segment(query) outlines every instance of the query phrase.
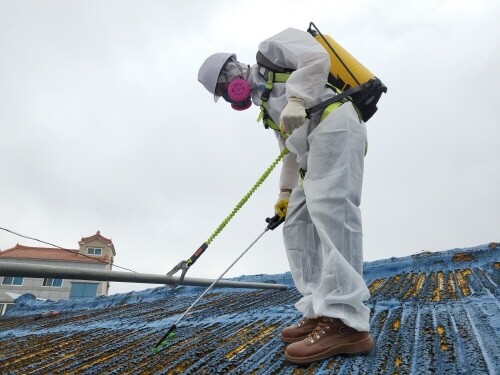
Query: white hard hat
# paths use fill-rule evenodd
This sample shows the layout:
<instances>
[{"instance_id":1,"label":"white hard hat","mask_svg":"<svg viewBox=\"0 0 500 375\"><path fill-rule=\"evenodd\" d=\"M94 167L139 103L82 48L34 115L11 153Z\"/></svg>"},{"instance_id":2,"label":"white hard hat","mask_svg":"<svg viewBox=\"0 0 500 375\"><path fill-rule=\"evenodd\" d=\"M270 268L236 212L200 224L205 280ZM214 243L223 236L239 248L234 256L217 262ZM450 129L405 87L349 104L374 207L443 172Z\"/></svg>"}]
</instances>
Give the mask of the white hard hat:
<instances>
[{"instance_id":1,"label":"white hard hat","mask_svg":"<svg viewBox=\"0 0 500 375\"><path fill-rule=\"evenodd\" d=\"M217 96L215 95L215 91L219 75L222 69L228 60L232 58L236 59L236 54L232 53L217 53L210 56L206 59L202 65L199 70L198 76L198 80L208 91L214 95L214 101L217 101Z\"/></svg>"}]
</instances>

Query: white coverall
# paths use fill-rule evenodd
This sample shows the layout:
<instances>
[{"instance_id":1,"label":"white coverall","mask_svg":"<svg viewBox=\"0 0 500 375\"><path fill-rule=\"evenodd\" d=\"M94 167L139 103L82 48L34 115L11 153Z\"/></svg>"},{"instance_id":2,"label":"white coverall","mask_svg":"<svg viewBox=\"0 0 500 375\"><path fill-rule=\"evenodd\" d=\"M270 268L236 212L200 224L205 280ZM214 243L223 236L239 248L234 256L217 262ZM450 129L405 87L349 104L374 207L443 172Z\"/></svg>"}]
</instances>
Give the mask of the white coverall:
<instances>
[{"instance_id":1,"label":"white coverall","mask_svg":"<svg viewBox=\"0 0 500 375\"><path fill-rule=\"evenodd\" d=\"M369 308L362 303L369 298L369 291L362 277L363 266L361 213L359 208L361 195L366 137L366 128L351 103L346 102L319 123L321 111L314 114L286 140L286 147L291 151L284 159L280 179L280 189L293 189L289 203L283 230L285 245L294 283L303 297L294 305L306 317L326 316L340 319L347 325L359 331L369 331ZM266 109L275 123L279 123L280 114L287 103L287 98L296 97L305 100L305 107L309 108L336 94L326 86L331 59L324 48L307 32L290 28L260 43L259 51L272 62L278 66L295 69L286 83L274 83ZM260 105L266 79L260 74L258 65L253 65L249 81L252 87L252 98L255 104ZM307 171L303 184L299 184L299 167ZM285 147L285 142L280 133L276 132L280 148Z\"/></svg>"}]
</instances>

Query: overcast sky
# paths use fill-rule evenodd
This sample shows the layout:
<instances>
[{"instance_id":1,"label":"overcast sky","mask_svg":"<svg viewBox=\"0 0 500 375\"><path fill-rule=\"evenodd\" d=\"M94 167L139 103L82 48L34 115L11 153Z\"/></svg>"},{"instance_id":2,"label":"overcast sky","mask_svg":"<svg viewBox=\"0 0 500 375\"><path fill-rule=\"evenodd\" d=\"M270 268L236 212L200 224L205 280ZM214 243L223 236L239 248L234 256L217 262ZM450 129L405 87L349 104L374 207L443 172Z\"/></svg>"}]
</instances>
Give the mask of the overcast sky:
<instances>
[{"instance_id":1,"label":"overcast sky","mask_svg":"<svg viewBox=\"0 0 500 375\"><path fill-rule=\"evenodd\" d=\"M274 135L257 122L258 107L236 113L223 101L216 104L197 80L198 68L207 56L216 52L236 52L240 61L253 64L258 43L288 27L306 30L311 21L341 44L385 83L389 90L379 103L379 111L368 123L369 150L366 157L362 205L365 261L477 245L500 240L500 129L498 97L500 57L499 1L308 1L183 1L1 1L0 11L0 226L75 250L81 238L97 232L113 240L117 254L115 264L145 273L166 273L180 261L189 257L212 233L280 153ZM278 170L274 171L189 271L188 276L215 278L265 229L265 218L272 215L278 192ZM266 234L227 276L288 272L281 229ZM0 230L0 250L20 245L46 246ZM152 285L112 283L111 293L143 289Z\"/></svg>"}]
</instances>

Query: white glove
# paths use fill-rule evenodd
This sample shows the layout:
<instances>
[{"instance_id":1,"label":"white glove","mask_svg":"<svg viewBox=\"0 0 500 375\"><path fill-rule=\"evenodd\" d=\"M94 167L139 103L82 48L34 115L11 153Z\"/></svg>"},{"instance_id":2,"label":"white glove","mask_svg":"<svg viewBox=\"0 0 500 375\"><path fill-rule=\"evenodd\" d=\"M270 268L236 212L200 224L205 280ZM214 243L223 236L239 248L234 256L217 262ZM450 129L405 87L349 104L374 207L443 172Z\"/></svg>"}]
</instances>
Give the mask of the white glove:
<instances>
[{"instance_id":1,"label":"white glove","mask_svg":"<svg viewBox=\"0 0 500 375\"><path fill-rule=\"evenodd\" d=\"M299 98L291 97L282 112L280 116L280 127L281 131L287 134L292 134L293 131L303 125L306 119L305 102L304 100Z\"/></svg>"}]
</instances>

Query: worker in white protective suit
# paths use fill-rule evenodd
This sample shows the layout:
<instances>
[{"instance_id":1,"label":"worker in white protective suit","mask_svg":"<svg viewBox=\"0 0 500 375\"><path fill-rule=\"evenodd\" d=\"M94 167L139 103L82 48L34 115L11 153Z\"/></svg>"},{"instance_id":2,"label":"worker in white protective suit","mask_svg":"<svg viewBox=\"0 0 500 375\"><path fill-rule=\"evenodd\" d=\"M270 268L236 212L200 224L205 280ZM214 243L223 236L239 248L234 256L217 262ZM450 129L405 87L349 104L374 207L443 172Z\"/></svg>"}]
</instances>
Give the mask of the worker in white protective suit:
<instances>
[{"instance_id":1,"label":"worker in white protective suit","mask_svg":"<svg viewBox=\"0 0 500 375\"><path fill-rule=\"evenodd\" d=\"M258 65L250 66L238 62L235 53L218 53L209 57L200 68L198 79L217 101L222 96L236 110L247 109L253 103L262 107L264 120L274 128L281 149L287 147L290 152L284 157L280 178L280 190L275 212L282 217L286 215L283 232L286 250L294 282L302 297L295 305L303 316L298 323L282 330L281 340L289 344L284 354L292 363L307 363L328 358L341 353L358 354L370 352L373 346L369 323L370 311L362 302L369 298L369 292L363 278L362 231L360 206L366 139L366 127L351 101L335 104L306 118L306 109L336 95L336 91L326 85L330 64L329 54L308 32L289 28L259 44L258 51L274 65L288 69L288 77L274 82L270 93L263 97L270 70Z\"/></svg>"}]
</instances>

